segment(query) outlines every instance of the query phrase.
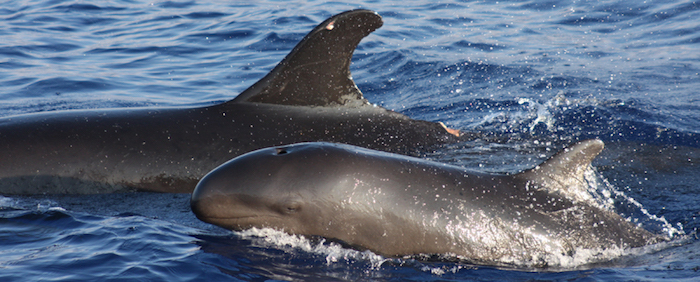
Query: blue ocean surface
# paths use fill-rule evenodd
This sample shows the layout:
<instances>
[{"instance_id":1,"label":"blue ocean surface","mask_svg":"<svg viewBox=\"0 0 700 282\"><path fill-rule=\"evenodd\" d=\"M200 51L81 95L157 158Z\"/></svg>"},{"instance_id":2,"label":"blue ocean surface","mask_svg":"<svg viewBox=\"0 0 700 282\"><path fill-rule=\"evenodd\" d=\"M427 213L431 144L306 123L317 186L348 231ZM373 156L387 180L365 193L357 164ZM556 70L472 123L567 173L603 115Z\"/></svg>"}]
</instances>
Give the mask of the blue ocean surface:
<instances>
[{"instance_id":1,"label":"blue ocean surface","mask_svg":"<svg viewBox=\"0 0 700 282\"><path fill-rule=\"evenodd\" d=\"M364 39L355 52L351 68L355 81L369 101L417 119L443 122L451 127L480 133L485 138L437 147L419 157L493 173L510 173L533 167L562 148L580 139L601 138L607 147L593 163L598 184L589 191L615 211L652 232L672 238L669 242L621 252L562 258L548 268L479 266L451 260L383 257L367 251L349 249L321 238L307 238L264 229L232 232L198 221L190 211L188 194L126 193L80 196L62 195L0 196L0 281L103 281L118 280L165 281L188 280L223 281L313 280L482 281L696 281L700 278L700 166L700 1L623 1L619 0L407 1L63 1L39 0L35 1L4 1L0 8L0 116L75 109L207 105L230 100L272 69L314 25L339 12L359 8L372 9L384 17L384 26Z\"/></svg>"}]
</instances>

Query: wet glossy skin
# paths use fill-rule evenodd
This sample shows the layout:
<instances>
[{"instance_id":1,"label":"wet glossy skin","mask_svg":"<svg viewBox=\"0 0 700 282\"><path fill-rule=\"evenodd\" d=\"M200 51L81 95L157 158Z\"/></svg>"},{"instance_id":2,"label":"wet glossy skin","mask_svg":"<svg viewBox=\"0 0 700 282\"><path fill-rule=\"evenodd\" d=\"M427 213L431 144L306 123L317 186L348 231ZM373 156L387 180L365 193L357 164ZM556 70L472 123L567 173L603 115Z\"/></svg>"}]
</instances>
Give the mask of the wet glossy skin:
<instances>
[{"instance_id":1,"label":"wet glossy skin","mask_svg":"<svg viewBox=\"0 0 700 282\"><path fill-rule=\"evenodd\" d=\"M590 140L575 145L534 169L512 176L483 174L448 165L345 145L322 143L305 143L258 150L241 156L217 168L202 179L193 194L191 203L193 211L201 220L233 230L269 227L296 234L314 235L341 240L351 245L392 256L420 254L454 254L479 263L494 264L534 260L550 255L570 255L580 249L622 248L643 246L661 239L646 231L635 227L616 214L599 208L595 204L576 198L576 191L586 189L583 174L592 160L602 149L602 141Z\"/></svg>"},{"instance_id":2,"label":"wet glossy skin","mask_svg":"<svg viewBox=\"0 0 700 282\"><path fill-rule=\"evenodd\" d=\"M2 118L0 122L0 194L77 193L103 193L128 190L140 190L170 192L191 192L199 179L207 172L231 158L258 148L309 141L325 141L345 143L386 151L401 152L458 139L437 123L416 120L371 104L363 98L350 76L349 66L353 51L361 39L382 25L381 17L368 10L356 10L339 14L323 22L308 34L269 74L231 101L217 105L199 108L143 108L53 112Z\"/></svg>"}]
</instances>

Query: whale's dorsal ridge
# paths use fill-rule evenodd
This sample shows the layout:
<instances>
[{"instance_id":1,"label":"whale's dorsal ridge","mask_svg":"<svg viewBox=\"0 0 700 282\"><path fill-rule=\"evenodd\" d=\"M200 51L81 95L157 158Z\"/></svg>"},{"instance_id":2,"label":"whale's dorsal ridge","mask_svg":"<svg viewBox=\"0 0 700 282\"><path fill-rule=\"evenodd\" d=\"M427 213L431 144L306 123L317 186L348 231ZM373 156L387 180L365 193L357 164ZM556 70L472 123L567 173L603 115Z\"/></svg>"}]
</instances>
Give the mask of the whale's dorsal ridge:
<instances>
[{"instance_id":1,"label":"whale's dorsal ridge","mask_svg":"<svg viewBox=\"0 0 700 282\"><path fill-rule=\"evenodd\" d=\"M579 142L566 148L553 156L543 163L536 167L521 174L526 180L531 181L540 189L560 194L571 200L577 201L589 199L587 190L588 185L584 177L585 172L589 169L590 165L593 160L604 148L604 143L598 139L591 139Z\"/></svg>"},{"instance_id":2,"label":"whale's dorsal ridge","mask_svg":"<svg viewBox=\"0 0 700 282\"><path fill-rule=\"evenodd\" d=\"M360 106L368 103L352 79L349 68L353 52L361 40L383 24L381 17L373 11L365 10L352 10L333 16L317 26L266 76L232 100L233 103L248 102L303 106Z\"/></svg>"}]
</instances>

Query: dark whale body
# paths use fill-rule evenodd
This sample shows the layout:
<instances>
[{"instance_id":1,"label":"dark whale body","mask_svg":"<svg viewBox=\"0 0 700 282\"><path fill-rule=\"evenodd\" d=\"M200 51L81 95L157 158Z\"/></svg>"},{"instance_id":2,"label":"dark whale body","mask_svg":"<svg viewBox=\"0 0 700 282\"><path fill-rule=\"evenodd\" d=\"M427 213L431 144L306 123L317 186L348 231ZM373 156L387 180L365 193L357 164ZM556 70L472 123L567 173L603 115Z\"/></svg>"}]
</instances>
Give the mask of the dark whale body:
<instances>
[{"instance_id":1,"label":"dark whale body","mask_svg":"<svg viewBox=\"0 0 700 282\"><path fill-rule=\"evenodd\" d=\"M469 171L462 168L414 158L345 145L325 143L305 143L262 149L237 157L207 174L199 183L191 198L192 210L200 220L229 229L272 228L295 234L318 236L339 240L353 246L390 256L426 254L451 254L478 264L544 266L562 257L572 257L579 251L583 253L644 246L664 239L632 224L615 213L604 209L591 200L584 174L603 147L600 140L588 140L573 145L533 169L515 175L495 175Z\"/></svg>"},{"instance_id":2,"label":"dark whale body","mask_svg":"<svg viewBox=\"0 0 700 282\"><path fill-rule=\"evenodd\" d=\"M180 108L134 108L51 112L0 118L0 194L95 193L135 190L170 192L191 192L200 178L207 172L231 158L256 149L278 145L310 141L341 142L390 152L404 152L435 144L456 140L459 134L449 133L442 124L410 119L404 115L369 104L351 78L349 68L353 52L360 40L382 25L381 17L368 10L353 10L333 16L315 28L266 76L232 100L215 106Z\"/></svg>"}]
</instances>

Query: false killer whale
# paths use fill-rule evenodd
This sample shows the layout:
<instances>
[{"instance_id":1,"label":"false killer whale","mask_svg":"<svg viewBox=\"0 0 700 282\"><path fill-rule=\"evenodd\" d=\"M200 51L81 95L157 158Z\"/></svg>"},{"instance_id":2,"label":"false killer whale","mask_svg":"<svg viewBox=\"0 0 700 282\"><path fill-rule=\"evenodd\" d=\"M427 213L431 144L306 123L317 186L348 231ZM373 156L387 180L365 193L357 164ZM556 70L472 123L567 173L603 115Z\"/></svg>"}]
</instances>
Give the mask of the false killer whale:
<instances>
[{"instance_id":1,"label":"false killer whale","mask_svg":"<svg viewBox=\"0 0 700 282\"><path fill-rule=\"evenodd\" d=\"M339 142L393 152L410 151L435 144L457 140L460 133L439 123L411 119L406 116L371 104L366 100L351 78L349 67L354 50L361 40L383 24L380 16L369 10L352 10L333 16L314 28L270 73L230 101L213 106L176 108L133 108L50 112L0 118L0 194L108 193L118 191L141 190L167 192L192 192L197 182L204 174L231 158L259 148L300 142L317 141Z\"/></svg>"},{"instance_id":2,"label":"false killer whale","mask_svg":"<svg viewBox=\"0 0 700 282\"><path fill-rule=\"evenodd\" d=\"M664 239L634 225L615 213L596 205L589 193L584 175L593 160L604 147L601 140L587 140L570 146L535 168L514 175L496 175L469 171L462 168L421 159L345 145L318 142L297 144L261 149L240 156L220 166L201 179L192 195L190 208L200 220L229 229L272 228L294 234L324 237L389 256L400 256L424 254L450 254L478 264L547 266L551 259L574 255L578 251L632 248L657 242Z\"/></svg>"}]
</instances>

